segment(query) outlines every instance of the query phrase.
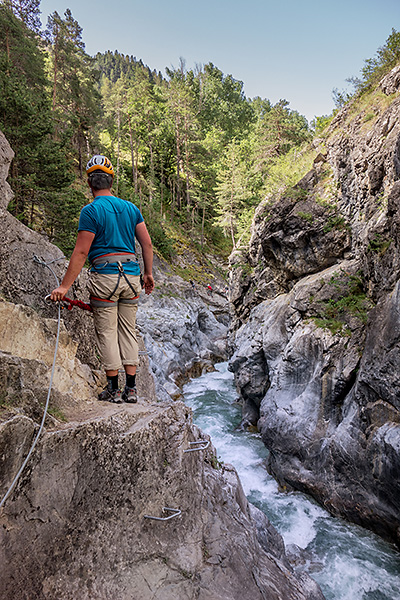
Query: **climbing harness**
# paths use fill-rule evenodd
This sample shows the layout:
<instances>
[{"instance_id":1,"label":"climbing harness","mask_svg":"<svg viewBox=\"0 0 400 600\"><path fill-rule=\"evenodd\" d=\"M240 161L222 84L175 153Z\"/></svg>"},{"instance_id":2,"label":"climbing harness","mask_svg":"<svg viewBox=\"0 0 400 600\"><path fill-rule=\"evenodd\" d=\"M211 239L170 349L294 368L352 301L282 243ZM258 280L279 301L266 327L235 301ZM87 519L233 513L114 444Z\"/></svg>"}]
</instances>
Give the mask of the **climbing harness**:
<instances>
[{"instance_id":1,"label":"climbing harness","mask_svg":"<svg viewBox=\"0 0 400 600\"><path fill-rule=\"evenodd\" d=\"M138 304L139 298L138 294L131 284L124 270L123 265L125 263L138 262L136 255L133 253L128 253L124 254L114 254L102 255L92 260L92 269L96 272L100 272L109 265L117 265L118 271L118 277L116 285L110 295L106 298L99 298L92 295L90 299L91 305L95 307L104 307L106 303L117 305L118 303L123 304ZM111 300L112 296L114 295L120 284L122 276L123 277L134 294L133 298L121 298L115 301Z\"/></svg>"},{"instance_id":2,"label":"climbing harness","mask_svg":"<svg viewBox=\"0 0 400 600\"><path fill-rule=\"evenodd\" d=\"M41 423L30 449L23 463L3 498L0 503L0 507L1 509L12 492L20 477L35 447L42 432L47 414L55 370L56 358L58 349L60 333L61 315L61 307L58 303L58 318L55 348L49 385L47 397ZM57 276L54 271L49 265L63 258L53 260L48 263L34 255L33 261L38 264L49 269L53 275L56 281L58 288L60 284Z\"/></svg>"}]
</instances>

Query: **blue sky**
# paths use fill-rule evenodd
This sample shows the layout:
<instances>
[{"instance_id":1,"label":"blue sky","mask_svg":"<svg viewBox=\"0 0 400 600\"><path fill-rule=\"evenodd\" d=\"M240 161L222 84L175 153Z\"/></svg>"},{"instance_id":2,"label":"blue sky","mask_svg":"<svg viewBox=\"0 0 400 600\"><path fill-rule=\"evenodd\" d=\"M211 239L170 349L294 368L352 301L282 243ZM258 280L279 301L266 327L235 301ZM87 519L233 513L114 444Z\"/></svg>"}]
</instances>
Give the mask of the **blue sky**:
<instances>
[{"instance_id":1,"label":"blue sky","mask_svg":"<svg viewBox=\"0 0 400 600\"><path fill-rule=\"evenodd\" d=\"M83 29L83 37L88 54L112 50L135 56L149 66L165 75L165 67L178 66L180 57L185 58L187 67L212 62L225 73L243 82L246 96L267 98L274 103L283 97L290 102L290 108L298 111L309 119L330 113L334 107L332 96L332 88L345 89L347 77L359 75L365 59L373 57L377 49L384 44L392 29L400 30L400 0L394 0L242 0L96 0L41 0L42 22L46 23L48 15L55 11L62 15L68 7Z\"/></svg>"}]
</instances>

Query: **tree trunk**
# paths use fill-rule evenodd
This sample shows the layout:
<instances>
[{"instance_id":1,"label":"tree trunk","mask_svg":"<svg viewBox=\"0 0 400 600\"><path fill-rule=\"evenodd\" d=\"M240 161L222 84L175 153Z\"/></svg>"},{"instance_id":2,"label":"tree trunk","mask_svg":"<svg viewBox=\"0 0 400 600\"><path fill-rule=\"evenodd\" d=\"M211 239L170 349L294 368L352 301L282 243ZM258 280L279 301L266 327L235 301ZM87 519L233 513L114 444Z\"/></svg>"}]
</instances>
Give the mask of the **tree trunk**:
<instances>
[{"instance_id":1,"label":"tree trunk","mask_svg":"<svg viewBox=\"0 0 400 600\"><path fill-rule=\"evenodd\" d=\"M179 117L180 116L176 115L176 148L177 160L176 183L176 199L178 211L182 210L181 209L180 186L180 164L181 160L180 151L180 146L181 142L180 141Z\"/></svg>"},{"instance_id":2,"label":"tree trunk","mask_svg":"<svg viewBox=\"0 0 400 600\"><path fill-rule=\"evenodd\" d=\"M117 175L116 190L116 194L118 197L119 183L119 176L120 156L120 108L118 105L117 118L117 169Z\"/></svg>"},{"instance_id":3,"label":"tree trunk","mask_svg":"<svg viewBox=\"0 0 400 600\"><path fill-rule=\"evenodd\" d=\"M153 192L154 172L153 153L153 149L151 139L149 140L150 160L150 176L149 195L149 199L150 203L152 203L153 197Z\"/></svg>"},{"instance_id":4,"label":"tree trunk","mask_svg":"<svg viewBox=\"0 0 400 600\"><path fill-rule=\"evenodd\" d=\"M6 33L6 43L7 61L7 76L9 73L9 69L8 69L10 62L10 55L9 36L9 31L7 28Z\"/></svg>"},{"instance_id":5,"label":"tree trunk","mask_svg":"<svg viewBox=\"0 0 400 600\"><path fill-rule=\"evenodd\" d=\"M137 196L138 192L138 188L139 176L138 166L139 146L138 140L136 140L135 151L135 173L136 171L135 180L135 193Z\"/></svg>"},{"instance_id":6,"label":"tree trunk","mask_svg":"<svg viewBox=\"0 0 400 600\"><path fill-rule=\"evenodd\" d=\"M172 199L170 212L170 216L171 224L173 221L173 214L175 202L175 183L176 182L172 181Z\"/></svg>"},{"instance_id":7,"label":"tree trunk","mask_svg":"<svg viewBox=\"0 0 400 600\"><path fill-rule=\"evenodd\" d=\"M163 218L163 209L164 189L164 175L163 162L161 158L160 170L161 168L161 181L160 200L160 214L162 220Z\"/></svg>"},{"instance_id":8,"label":"tree trunk","mask_svg":"<svg viewBox=\"0 0 400 600\"><path fill-rule=\"evenodd\" d=\"M186 182L186 196L187 210L187 214L189 217L190 209L190 191L189 168L189 162L188 139L188 131L187 120L187 116L185 113L185 133L184 137L185 153L185 160Z\"/></svg>"},{"instance_id":9,"label":"tree trunk","mask_svg":"<svg viewBox=\"0 0 400 600\"><path fill-rule=\"evenodd\" d=\"M204 233L205 215L205 203L203 206L202 222L201 233L201 247L203 250L204 242Z\"/></svg>"},{"instance_id":10,"label":"tree trunk","mask_svg":"<svg viewBox=\"0 0 400 600\"><path fill-rule=\"evenodd\" d=\"M235 248L234 228L233 223L233 213L234 195L235 173L235 162L233 157L232 159L232 173L231 186L230 207L230 230L232 241L233 247L233 251Z\"/></svg>"},{"instance_id":11,"label":"tree trunk","mask_svg":"<svg viewBox=\"0 0 400 600\"><path fill-rule=\"evenodd\" d=\"M53 70L54 68L53 79L53 84L52 105L52 110L55 111L56 103L57 80L58 70L58 34L57 27L55 32L54 51L54 63Z\"/></svg>"},{"instance_id":12,"label":"tree trunk","mask_svg":"<svg viewBox=\"0 0 400 600\"><path fill-rule=\"evenodd\" d=\"M130 116L129 115L128 118L129 133L130 145L131 156L132 174L132 179L135 191L136 194L137 192L137 174L134 157L133 133L132 131L131 120Z\"/></svg>"},{"instance_id":13,"label":"tree trunk","mask_svg":"<svg viewBox=\"0 0 400 600\"><path fill-rule=\"evenodd\" d=\"M83 174L82 157L82 139L83 135L81 132L81 124L79 120L78 131L78 167L79 169L80 177L81 179Z\"/></svg>"}]
</instances>

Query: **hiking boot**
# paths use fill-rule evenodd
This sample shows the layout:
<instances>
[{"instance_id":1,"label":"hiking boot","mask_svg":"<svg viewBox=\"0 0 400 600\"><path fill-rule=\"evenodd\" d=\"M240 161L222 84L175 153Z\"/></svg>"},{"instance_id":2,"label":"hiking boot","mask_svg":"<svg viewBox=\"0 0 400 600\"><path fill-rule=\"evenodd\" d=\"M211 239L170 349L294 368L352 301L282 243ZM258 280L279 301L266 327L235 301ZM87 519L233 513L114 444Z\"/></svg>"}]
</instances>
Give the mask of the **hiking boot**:
<instances>
[{"instance_id":1,"label":"hiking boot","mask_svg":"<svg viewBox=\"0 0 400 600\"><path fill-rule=\"evenodd\" d=\"M124 402L131 403L136 403L137 401L137 391L136 387L132 387L125 386L124 392L122 394L122 399Z\"/></svg>"},{"instance_id":2,"label":"hiking boot","mask_svg":"<svg viewBox=\"0 0 400 600\"><path fill-rule=\"evenodd\" d=\"M120 389L115 390L111 390L107 387L98 395L98 399L101 401L106 401L114 403L122 403L122 394Z\"/></svg>"}]
</instances>

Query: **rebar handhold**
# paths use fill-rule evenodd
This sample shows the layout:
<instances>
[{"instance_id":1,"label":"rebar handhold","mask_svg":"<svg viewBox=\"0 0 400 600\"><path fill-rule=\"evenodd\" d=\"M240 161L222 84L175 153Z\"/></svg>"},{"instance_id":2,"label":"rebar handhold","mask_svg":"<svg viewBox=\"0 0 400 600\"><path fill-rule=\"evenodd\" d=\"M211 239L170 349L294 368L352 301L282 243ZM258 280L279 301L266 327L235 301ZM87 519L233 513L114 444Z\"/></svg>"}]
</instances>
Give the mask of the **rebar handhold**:
<instances>
[{"instance_id":1,"label":"rebar handhold","mask_svg":"<svg viewBox=\"0 0 400 600\"><path fill-rule=\"evenodd\" d=\"M178 516L181 514L181 510L179 509L172 508L168 507L163 507L162 510L164 512L170 512L174 513L166 517L159 517L147 515L144 515L144 518L160 521L166 521Z\"/></svg>"},{"instance_id":2,"label":"rebar handhold","mask_svg":"<svg viewBox=\"0 0 400 600\"><path fill-rule=\"evenodd\" d=\"M192 452L200 450L204 450L207 449L210 444L210 441L203 440L199 440L197 441L189 442L189 445L192 446L200 444L202 444L203 445L193 448L191 448L184 450L184 453Z\"/></svg>"}]
</instances>

